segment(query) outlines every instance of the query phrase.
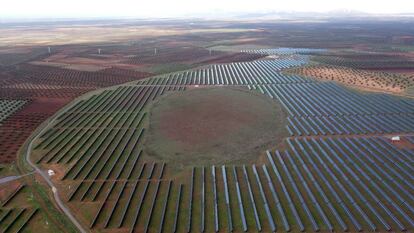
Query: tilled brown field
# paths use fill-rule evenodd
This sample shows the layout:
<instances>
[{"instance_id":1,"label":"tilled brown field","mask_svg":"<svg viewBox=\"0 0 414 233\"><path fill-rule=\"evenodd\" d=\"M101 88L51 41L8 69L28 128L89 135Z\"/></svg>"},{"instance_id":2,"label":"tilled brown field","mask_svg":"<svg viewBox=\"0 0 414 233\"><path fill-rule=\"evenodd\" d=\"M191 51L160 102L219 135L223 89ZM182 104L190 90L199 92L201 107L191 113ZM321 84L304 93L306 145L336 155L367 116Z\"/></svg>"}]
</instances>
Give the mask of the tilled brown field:
<instances>
[{"instance_id":1,"label":"tilled brown field","mask_svg":"<svg viewBox=\"0 0 414 233\"><path fill-rule=\"evenodd\" d=\"M76 97L81 94L95 89L141 79L150 76L150 73L146 73L134 71L111 68L96 72L79 71L46 66L39 66L27 64L16 66L16 70L0 72L0 80L1 98L21 98L42 97L55 98L53 97L66 98Z\"/></svg>"},{"instance_id":2,"label":"tilled brown field","mask_svg":"<svg viewBox=\"0 0 414 233\"><path fill-rule=\"evenodd\" d=\"M16 158L16 153L35 128L61 108L68 103L72 99L66 98L67 99L59 98L34 98L22 109L18 111L4 121L0 128L0 163L8 163L13 162Z\"/></svg>"},{"instance_id":3,"label":"tilled brown field","mask_svg":"<svg viewBox=\"0 0 414 233\"><path fill-rule=\"evenodd\" d=\"M222 63L241 62L246 62L256 60L264 57L264 55L258 54L252 54L237 52L227 52L221 51L209 50L205 48L195 47L184 47L168 48L149 49L142 51L137 52L137 53L124 62L131 65L142 66L147 67L145 66L152 65L179 64L192 67L203 65L212 64Z\"/></svg>"}]
</instances>

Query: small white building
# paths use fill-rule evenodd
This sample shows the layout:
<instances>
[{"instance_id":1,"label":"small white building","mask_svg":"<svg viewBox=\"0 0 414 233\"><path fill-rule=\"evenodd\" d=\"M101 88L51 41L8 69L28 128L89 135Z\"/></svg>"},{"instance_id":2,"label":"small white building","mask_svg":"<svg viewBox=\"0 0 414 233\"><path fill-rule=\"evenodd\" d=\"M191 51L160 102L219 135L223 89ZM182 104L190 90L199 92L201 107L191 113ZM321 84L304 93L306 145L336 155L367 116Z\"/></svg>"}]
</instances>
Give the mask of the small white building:
<instances>
[{"instance_id":1,"label":"small white building","mask_svg":"<svg viewBox=\"0 0 414 233\"><path fill-rule=\"evenodd\" d=\"M49 169L48 172L49 177L50 176L54 176L55 174L55 172L53 170Z\"/></svg>"},{"instance_id":2,"label":"small white building","mask_svg":"<svg viewBox=\"0 0 414 233\"><path fill-rule=\"evenodd\" d=\"M391 136L391 141L394 142L399 142L401 140L400 137L401 136L393 136L392 138Z\"/></svg>"}]
</instances>

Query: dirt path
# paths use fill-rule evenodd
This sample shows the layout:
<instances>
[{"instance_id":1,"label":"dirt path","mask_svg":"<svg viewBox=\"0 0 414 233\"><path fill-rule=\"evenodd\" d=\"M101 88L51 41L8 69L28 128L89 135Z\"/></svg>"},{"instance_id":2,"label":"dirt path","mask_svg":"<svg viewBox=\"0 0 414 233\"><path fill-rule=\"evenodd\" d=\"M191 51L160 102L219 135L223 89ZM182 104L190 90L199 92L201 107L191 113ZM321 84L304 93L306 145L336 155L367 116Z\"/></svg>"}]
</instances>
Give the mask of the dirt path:
<instances>
[{"instance_id":1,"label":"dirt path","mask_svg":"<svg viewBox=\"0 0 414 233\"><path fill-rule=\"evenodd\" d=\"M34 173L35 173L39 174L48 185L51 188L55 202L63 213L67 216L67 217L76 227L79 231L79 232L83 233L90 232L86 230L83 227L77 220L71 212L66 206L62 200L59 195L58 190L51 180L48 175L33 163L30 158L33 147L33 144L35 140L36 140L52 125L59 115L57 115L49 121L47 125L42 128L43 129L34 136L30 141L28 147L26 148L25 155L25 159L28 164L34 169Z\"/></svg>"},{"instance_id":2,"label":"dirt path","mask_svg":"<svg viewBox=\"0 0 414 233\"><path fill-rule=\"evenodd\" d=\"M9 176L0 178L0 184L2 184L10 182L24 177L27 176L34 174L34 172L30 172L32 173L28 173L23 175L13 176Z\"/></svg>"}]
</instances>

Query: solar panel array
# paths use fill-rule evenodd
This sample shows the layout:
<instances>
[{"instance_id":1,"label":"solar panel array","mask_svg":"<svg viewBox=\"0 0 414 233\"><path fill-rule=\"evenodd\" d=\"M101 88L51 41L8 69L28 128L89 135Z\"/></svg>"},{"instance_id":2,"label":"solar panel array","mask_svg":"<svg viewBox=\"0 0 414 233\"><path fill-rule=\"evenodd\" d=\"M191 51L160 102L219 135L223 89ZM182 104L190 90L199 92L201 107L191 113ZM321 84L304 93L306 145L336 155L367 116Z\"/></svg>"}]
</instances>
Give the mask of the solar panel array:
<instances>
[{"instance_id":1,"label":"solar panel array","mask_svg":"<svg viewBox=\"0 0 414 233\"><path fill-rule=\"evenodd\" d=\"M81 101L59 117L57 123L43 135L41 143L36 147L41 155L37 162L47 166L55 163L68 167L61 180L75 183L66 197L72 205L94 204L89 225L92 230L127 230L131 232L163 231L174 232L205 232L233 231L238 232L309 231L414 231L414 150L391 142L384 133L410 134L414 133L414 100L382 94L367 94L351 90L331 82L319 82L303 77L281 74L281 69L300 63L288 63L284 60L265 61L213 65L203 69L181 72L159 76L99 93L86 100ZM263 93L283 105L288 117L288 129L291 135L286 141L286 151L267 151L260 165L214 166L191 167L182 174L188 181L181 183L163 175L168 164L143 159L145 132L142 122L148 118L147 107L150 102L169 91L183 91L194 85L239 85ZM414 145L414 136L403 136L404 143Z\"/></svg>"},{"instance_id":2,"label":"solar panel array","mask_svg":"<svg viewBox=\"0 0 414 233\"><path fill-rule=\"evenodd\" d=\"M275 55L284 55L301 54L305 54L322 53L327 51L328 50L324 49L304 48L276 48L272 49L257 49L245 50L241 50L241 52L258 54Z\"/></svg>"},{"instance_id":3,"label":"solar panel array","mask_svg":"<svg viewBox=\"0 0 414 233\"><path fill-rule=\"evenodd\" d=\"M262 60L251 62L235 63L216 65L212 65L207 68L174 73L155 77L137 82L138 85L242 85L265 84L297 83L306 82L313 82L300 76L283 74L279 71L283 69L306 64L307 60L281 59L279 60Z\"/></svg>"},{"instance_id":4,"label":"solar panel array","mask_svg":"<svg viewBox=\"0 0 414 233\"><path fill-rule=\"evenodd\" d=\"M385 94L363 94L359 92L347 89L337 84L329 82L314 82L310 83L279 85L271 85L253 86L252 88L266 94L282 103L289 115L288 119L289 123L288 129L292 135L303 136L301 135L356 134L395 133L408 133L414 131L414 100L406 98L397 97Z\"/></svg>"}]
</instances>

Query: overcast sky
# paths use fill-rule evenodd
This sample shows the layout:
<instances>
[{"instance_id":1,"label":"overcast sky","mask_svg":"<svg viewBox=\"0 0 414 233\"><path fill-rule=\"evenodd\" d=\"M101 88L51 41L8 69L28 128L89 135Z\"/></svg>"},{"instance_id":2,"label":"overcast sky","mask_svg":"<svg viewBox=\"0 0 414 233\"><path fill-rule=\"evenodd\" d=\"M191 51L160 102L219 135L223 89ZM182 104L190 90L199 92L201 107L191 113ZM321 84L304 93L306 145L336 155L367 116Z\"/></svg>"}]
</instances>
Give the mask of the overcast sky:
<instances>
[{"instance_id":1,"label":"overcast sky","mask_svg":"<svg viewBox=\"0 0 414 233\"><path fill-rule=\"evenodd\" d=\"M323 12L344 9L373 13L414 13L414 0L0 0L0 18L10 18L57 17L156 17L195 16L199 14L208 14L212 15L216 12L222 13L227 12L231 13L238 12L292 11L308 11Z\"/></svg>"}]
</instances>

